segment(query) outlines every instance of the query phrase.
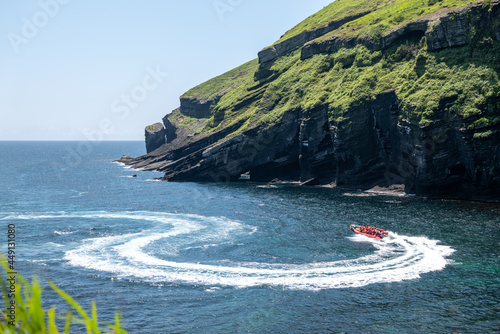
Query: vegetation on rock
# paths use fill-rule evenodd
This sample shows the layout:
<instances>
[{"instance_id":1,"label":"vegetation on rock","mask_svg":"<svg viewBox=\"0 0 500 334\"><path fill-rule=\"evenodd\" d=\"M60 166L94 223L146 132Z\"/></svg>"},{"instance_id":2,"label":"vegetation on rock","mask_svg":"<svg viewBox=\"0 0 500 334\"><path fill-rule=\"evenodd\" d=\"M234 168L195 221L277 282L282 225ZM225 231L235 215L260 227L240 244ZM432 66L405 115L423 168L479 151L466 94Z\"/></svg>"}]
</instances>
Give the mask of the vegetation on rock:
<instances>
[{"instance_id":1,"label":"vegetation on rock","mask_svg":"<svg viewBox=\"0 0 500 334\"><path fill-rule=\"evenodd\" d=\"M193 134L207 134L213 131L239 122L243 124L239 132L255 124L273 124L279 120L285 111L299 108L309 110L321 105L326 105L333 121L348 118L346 112L350 105L371 99L384 90L394 90L400 101L404 118L424 126L434 121L435 111L443 107L450 116L459 116L471 119L471 124L479 119L488 119L495 116L486 115L488 98L500 96L499 72L500 68L500 41L485 35L474 45L469 45L432 52L427 49L425 37L411 38L399 42L384 50L375 51L359 44L352 48L342 48L335 53L317 54L310 59L300 60L300 47L267 64L260 65L254 60L194 88L184 94L181 98L192 97L203 100L219 99L212 109L210 117L205 119L191 119L184 116L183 127L193 126ZM350 36L374 38L395 27L446 8L458 7L471 2L462 0L387 0L383 1L363 0L337 0L287 32L280 41L309 30L316 29L333 21L370 12L319 38L327 39L333 36ZM484 6L491 6L491 2L484 1ZM181 117L181 109L175 117ZM471 33L478 34L471 28Z\"/></svg>"},{"instance_id":2,"label":"vegetation on rock","mask_svg":"<svg viewBox=\"0 0 500 334\"><path fill-rule=\"evenodd\" d=\"M165 179L237 180L241 173L250 173L252 179L265 180L278 178L307 180L313 178L318 182L363 186L404 183L407 191L439 197L454 185L456 192L472 197L476 191L495 198L498 181L498 146L500 118L500 5L498 1L428 0L337 0L289 31L276 43L260 52L258 58L193 88L181 97L181 106L163 120L175 132L177 139L153 155L138 158L134 163L141 167L159 168L166 172ZM273 142L260 145L260 137L273 138ZM228 177L212 177L227 172ZM430 152L425 146L432 142ZM254 155L245 155L249 149Z\"/></svg>"}]
</instances>

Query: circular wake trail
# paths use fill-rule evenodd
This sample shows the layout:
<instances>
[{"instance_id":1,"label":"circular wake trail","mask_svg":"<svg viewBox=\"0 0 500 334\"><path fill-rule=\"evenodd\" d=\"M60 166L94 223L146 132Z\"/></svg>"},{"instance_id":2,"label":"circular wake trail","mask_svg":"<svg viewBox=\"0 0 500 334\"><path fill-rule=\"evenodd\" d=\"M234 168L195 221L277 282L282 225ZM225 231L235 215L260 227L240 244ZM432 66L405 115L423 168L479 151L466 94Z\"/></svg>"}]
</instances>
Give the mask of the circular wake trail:
<instances>
[{"instance_id":1,"label":"circular wake trail","mask_svg":"<svg viewBox=\"0 0 500 334\"><path fill-rule=\"evenodd\" d=\"M358 287L376 283L388 283L419 278L421 274L442 270L449 262L448 258L455 250L425 237L412 237L390 233L389 237L379 240L371 239L357 235L348 238L353 242L369 242L376 248L372 254L355 259L348 260L302 264L253 263L224 260L209 264L180 261L176 261L177 254L184 250L195 247L216 247L221 244L237 244L238 238L256 232L256 228L222 218L147 212L125 212L119 213L93 212L91 213L61 213L32 216L10 216L9 218L25 219L76 218L101 219L121 219L152 222L154 227L138 232L83 240L77 247L65 252L65 258L70 265L112 273L116 276L138 278L153 282L175 282L199 285L216 285L240 287L247 287L263 285L281 286L293 289L324 289ZM156 255L168 255L170 260L159 259ZM155 252L158 243L167 247Z\"/></svg>"}]
</instances>

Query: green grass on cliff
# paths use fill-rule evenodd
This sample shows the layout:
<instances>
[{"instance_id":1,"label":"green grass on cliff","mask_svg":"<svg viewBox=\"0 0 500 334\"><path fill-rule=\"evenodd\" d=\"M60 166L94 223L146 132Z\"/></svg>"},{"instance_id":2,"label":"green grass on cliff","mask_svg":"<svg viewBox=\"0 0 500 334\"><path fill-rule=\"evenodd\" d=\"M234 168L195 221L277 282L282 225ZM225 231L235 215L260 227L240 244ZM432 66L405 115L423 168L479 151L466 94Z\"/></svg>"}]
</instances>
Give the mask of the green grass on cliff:
<instances>
[{"instance_id":1,"label":"green grass on cliff","mask_svg":"<svg viewBox=\"0 0 500 334\"><path fill-rule=\"evenodd\" d=\"M440 107L440 102L448 98L454 101L447 109L453 115L467 116L480 115L488 97L500 96L499 68L500 42L489 40L486 44L473 49L469 46L445 50L432 53L417 44L405 44L382 51L369 51L365 46L358 46L352 49L341 49L338 53L317 55L303 62L298 60L299 55L295 54L297 61L293 66L269 86L264 97L272 101L272 112L280 114L293 108L310 109L323 105L328 107L332 119L343 118L351 105L372 99L378 94L387 90L395 90L401 102L401 107L407 118L424 125L432 121L434 112Z\"/></svg>"},{"instance_id":2,"label":"green grass on cliff","mask_svg":"<svg viewBox=\"0 0 500 334\"><path fill-rule=\"evenodd\" d=\"M328 39L334 36L347 37L356 37L375 38L391 29L425 15L434 13L443 8L459 7L471 3L481 2L481 0L336 0L315 14L309 17L285 33L275 44L283 41L306 31L314 30L326 26L330 23L335 21L339 21L348 17L363 15L363 16L346 24L340 29L321 38Z\"/></svg>"},{"instance_id":3,"label":"green grass on cliff","mask_svg":"<svg viewBox=\"0 0 500 334\"><path fill-rule=\"evenodd\" d=\"M470 3L475 3L484 2L480 0L395 0L386 2L386 6L379 6L377 10L357 19L345 24L341 28L319 37L318 41L330 39L334 37L347 38L354 37L375 40L386 33L395 28L410 22L418 18L431 15L443 9L460 7Z\"/></svg>"},{"instance_id":4,"label":"green grass on cliff","mask_svg":"<svg viewBox=\"0 0 500 334\"><path fill-rule=\"evenodd\" d=\"M297 35L305 31L313 30L327 26L330 22L339 21L348 17L356 16L376 9L385 6L389 3L396 1L394 0L382 0L378 1L370 0L336 0L323 8L323 9L309 17L285 33L276 43L278 43Z\"/></svg>"},{"instance_id":5,"label":"green grass on cliff","mask_svg":"<svg viewBox=\"0 0 500 334\"><path fill-rule=\"evenodd\" d=\"M500 96L500 83L499 79L500 67L500 42L486 38L474 48L470 46L448 49L437 52L429 52L421 41L412 41L381 51L371 51L360 45L352 49L342 49L333 54L320 54L304 61L300 61L300 49L279 58L270 69L272 73L268 82L255 80L255 77L247 77L244 83L233 89L223 96L215 109L212 117L199 132L207 133L242 120L247 120L247 125L258 123L273 123L278 122L285 111L296 109L310 109L325 105L328 109L332 120L342 120L348 117L348 111L351 106L372 99L378 94L387 90L394 90L400 100L403 117L425 126L433 121L435 112L443 106L450 115L481 117L488 97ZM440 105L449 98L452 102L449 106Z\"/></svg>"},{"instance_id":6,"label":"green grass on cliff","mask_svg":"<svg viewBox=\"0 0 500 334\"><path fill-rule=\"evenodd\" d=\"M180 97L183 98L192 98L200 100L212 100L218 97L221 98L212 112L212 118L199 119L183 115L179 110L175 110L170 117L172 122L180 128L193 134L208 134L216 130L224 119L232 118L234 123L238 121L234 119L234 113L229 112L233 109L238 109L238 102L246 97L248 93L248 88L254 84L254 77L255 73L258 69L258 59L254 59L240 66L221 75L207 81L191 89ZM241 109L238 113L244 113Z\"/></svg>"},{"instance_id":7,"label":"green grass on cliff","mask_svg":"<svg viewBox=\"0 0 500 334\"><path fill-rule=\"evenodd\" d=\"M182 96L209 99L219 95L220 100L214 107L210 118L202 120L189 120L185 124L197 124L193 129L193 134L206 134L237 123L242 125L239 132L255 124L273 124L280 121L281 117L286 111L298 109L307 110L319 107L327 108L331 119L339 122L349 118L349 109L356 105L370 100L383 91L392 90L397 94L402 112L401 116L417 124L424 126L437 120L436 111L444 112L450 117L460 116L470 120L470 125L482 118L487 120L485 124L498 124L494 117L488 114L488 110L499 110L500 106L490 106L486 103L493 97L500 97L500 42L487 36L477 37L477 44L431 52L427 50L425 38L402 41L382 51L372 51L360 45L350 49L344 48L332 54L318 54L304 61L300 60L300 47L282 56L268 66L259 67L258 62L254 60L192 89ZM346 25L333 33L346 35L349 31L360 36L374 36L422 15L427 15L445 7L460 6L470 1L456 0L390 0L377 2L378 10ZM338 0L295 28L295 32L329 22L328 13L344 13L339 15L349 16L363 8L363 4L374 4L371 0ZM487 133L479 123L470 130Z\"/></svg>"},{"instance_id":8,"label":"green grass on cliff","mask_svg":"<svg viewBox=\"0 0 500 334\"><path fill-rule=\"evenodd\" d=\"M254 59L240 66L221 75L211 79L191 89L181 96L181 98L197 98L205 100L209 100L214 99L217 95L221 95L225 92L242 84L248 77L252 77L258 67L258 60Z\"/></svg>"}]
</instances>

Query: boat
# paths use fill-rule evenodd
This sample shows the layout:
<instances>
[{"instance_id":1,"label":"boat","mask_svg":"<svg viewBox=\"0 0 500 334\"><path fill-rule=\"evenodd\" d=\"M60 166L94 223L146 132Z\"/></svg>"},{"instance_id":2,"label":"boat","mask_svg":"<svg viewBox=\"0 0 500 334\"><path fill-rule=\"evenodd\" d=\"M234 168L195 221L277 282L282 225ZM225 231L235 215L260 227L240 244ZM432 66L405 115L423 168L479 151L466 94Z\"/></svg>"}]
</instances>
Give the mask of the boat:
<instances>
[{"instance_id":1,"label":"boat","mask_svg":"<svg viewBox=\"0 0 500 334\"><path fill-rule=\"evenodd\" d=\"M351 231L358 234L377 239L381 239L385 236L388 235L388 232L382 229L374 227L375 226L364 226L352 224L350 226Z\"/></svg>"}]
</instances>

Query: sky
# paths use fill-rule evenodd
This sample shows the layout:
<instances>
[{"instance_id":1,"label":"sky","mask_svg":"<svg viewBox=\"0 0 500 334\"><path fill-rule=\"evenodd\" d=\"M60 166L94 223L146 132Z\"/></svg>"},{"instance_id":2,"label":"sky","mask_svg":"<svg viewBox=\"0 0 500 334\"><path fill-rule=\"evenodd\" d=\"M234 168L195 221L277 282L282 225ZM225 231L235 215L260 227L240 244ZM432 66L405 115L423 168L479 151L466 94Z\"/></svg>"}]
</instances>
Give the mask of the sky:
<instances>
[{"instance_id":1,"label":"sky","mask_svg":"<svg viewBox=\"0 0 500 334\"><path fill-rule=\"evenodd\" d=\"M179 97L190 88L255 58L260 50L276 41L289 29L328 4L331 0L152 0L145 1L130 0L0 0L0 140L143 140L145 126L158 122L179 105Z\"/></svg>"}]
</instances>

